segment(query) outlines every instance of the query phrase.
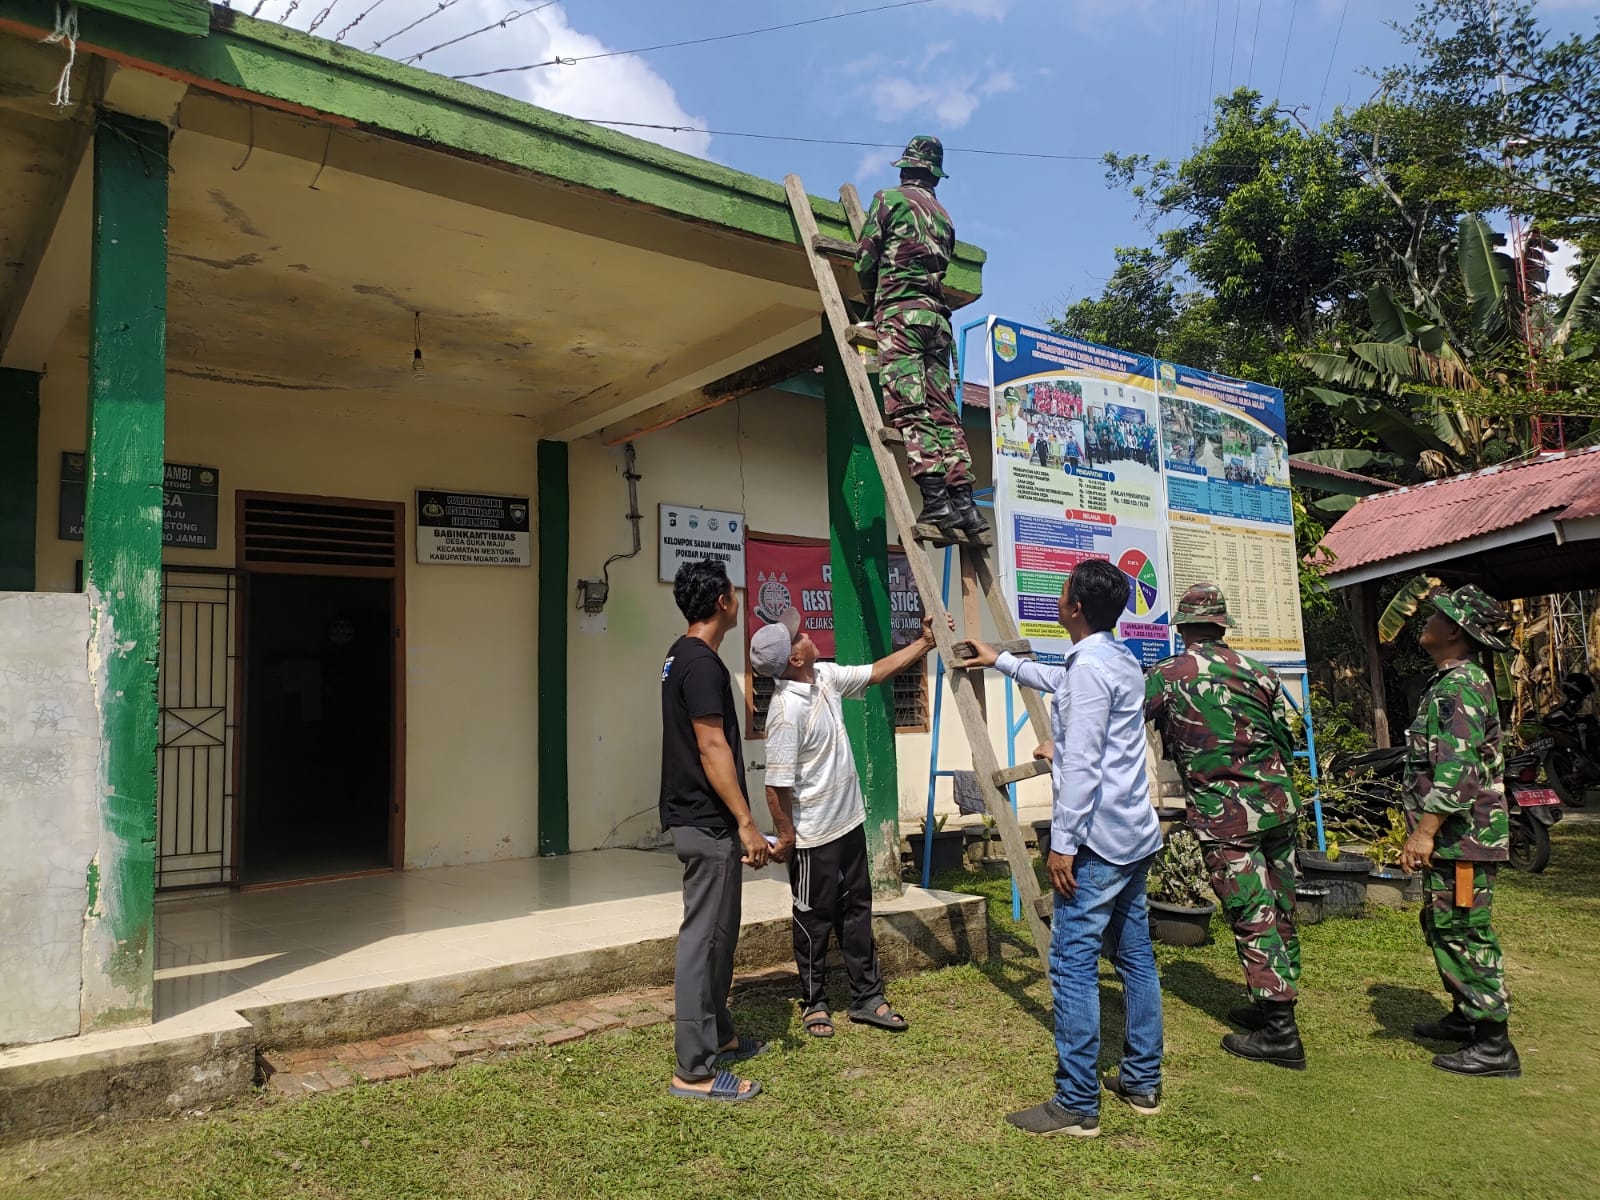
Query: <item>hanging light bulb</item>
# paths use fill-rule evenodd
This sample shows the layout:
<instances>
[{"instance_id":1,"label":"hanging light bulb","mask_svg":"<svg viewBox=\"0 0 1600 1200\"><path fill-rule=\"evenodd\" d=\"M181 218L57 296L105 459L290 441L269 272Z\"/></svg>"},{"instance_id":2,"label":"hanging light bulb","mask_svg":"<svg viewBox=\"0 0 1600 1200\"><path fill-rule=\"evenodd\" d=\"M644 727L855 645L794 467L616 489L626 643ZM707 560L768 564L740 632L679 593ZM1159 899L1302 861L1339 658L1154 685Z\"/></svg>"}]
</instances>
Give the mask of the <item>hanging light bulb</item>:
<instances>
[{"instance_id":1,"label":"hanging light bulb","mask_svg":"<svg viewBox=\"0 0 1600 1200\"><path fill-rule=\"evenodd\" d=\"M414 347L412 363L412 377L414 381L422 381L425 376L425 370L421 340L420 311L414 314Z\"/></svg>"}]
</instances>

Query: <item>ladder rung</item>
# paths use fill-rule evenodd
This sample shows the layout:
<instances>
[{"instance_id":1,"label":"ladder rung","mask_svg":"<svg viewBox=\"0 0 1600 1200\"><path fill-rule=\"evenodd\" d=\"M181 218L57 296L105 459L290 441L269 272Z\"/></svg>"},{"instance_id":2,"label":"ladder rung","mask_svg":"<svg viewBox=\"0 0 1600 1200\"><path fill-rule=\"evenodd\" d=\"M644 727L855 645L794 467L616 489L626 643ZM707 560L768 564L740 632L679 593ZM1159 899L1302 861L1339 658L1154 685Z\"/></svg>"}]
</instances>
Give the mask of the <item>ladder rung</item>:
<instances>
[{"instance_id":1,"label":"ladder rung","mask_svg":"<svg viewBox=\"0 0 1600 1200\"><path fill-rule=\"evenodd\" d=\"M1000 640L990 644L998 651L1019 657L1033 657L1033 652L1029 639ZM955 642L955 652L962 660L972 657L974 652L970 642L966 641Z\"/></svg>"},{"instance_id":2,"label":"ladder rung","mask_svg":"<svg viewBox=\"0 0 1600 1200\"><path fill-rule=\"evenodd\" d=\"M812 238L812 247L815 252L827 257L842 259L854 263L856 256L857 248L854 243L819 233Z\"/></svg>"},{"instance_id":3,"label":"ladder rung","mask_svg":"<svg viewBox=\"0 0 1600 1200\"><path fill-rule=\"evenodd\" d=\"M1035 913L1046 926L1050 925L1053 914L1054 904L1054 894L1053 890L1041 895L1034 902Z\"/></svg>"},{"instance_id":4,"label":"ladder rung","mask_svg":"<svg viewBox=\"0 0 1600 1200\"><path fill-rule=\"evenodd\" d=\"M992 534L987 534L974 538L967 534L959 531L947 532L934 525L918 524L912 529L915 540L935 546L957 545L965 547L990 547L993 543Z\"/></svg>"},{"instance_id":5,"label":"ladder rung","mask_svg":"<svg viewBox=\"0 0 1600 1200\"><path fill-rule=\"evenodd\" d=\"M877 438L880 443L886 446L903 446L905 442L904 434L896 428L884 426L877 429Z\"/></svg>"},{"instance_id":6,"label":"ladder rung","mask_svg":"<svg viewBox=\"0 0 1600 1200\"><path fill-rule=\"evenodd\" d=\"M1043 759L1034 759L1029 762L997 771L993 777L996 788L1004 789L1015 783L1023 782L1049 774L1051 770L1051 762Z\"/></svg>"},{"instance_id":7,"label":"ladder rung","mask_svg":"<svg viewBox=\"0 0 1600 1200\"><path fill-rule=\"evenodd\" d=\"M849 344L856 348L876 349L879 343L878 334L872 325L865 323L857 323L849 326L846 334Z\"/></svg>"}]
</instances>

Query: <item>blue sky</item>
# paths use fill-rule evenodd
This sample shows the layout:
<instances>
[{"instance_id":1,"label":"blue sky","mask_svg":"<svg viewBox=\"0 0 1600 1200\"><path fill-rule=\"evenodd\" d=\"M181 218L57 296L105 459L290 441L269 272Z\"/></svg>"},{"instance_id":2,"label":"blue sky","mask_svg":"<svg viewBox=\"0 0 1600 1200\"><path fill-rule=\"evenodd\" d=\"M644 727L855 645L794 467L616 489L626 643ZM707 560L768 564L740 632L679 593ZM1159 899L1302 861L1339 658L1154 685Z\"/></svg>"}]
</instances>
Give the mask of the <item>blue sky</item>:
<instances>
[{"instance_id":1,"label":"blue sky","mask_svg":"<svg viewBox=\"0 0 1600 1200\"><path fill-rule=\"evenodd\" d=\"M950 148L942 194L962 238L987 250L986 296L975 309L1038 323L1074 299L1096 293L1113 266L1113 248L1150 241L1129 196L1106 187L1098 157L1109 150L1181 157L1200 135L1214 95L1247 83L1314 118L1368 97L1374 85L1361 69L1394 62L1404 49L1385 21L1412 11L1398 0L932 0L927 4L761 36L494 76L479 83L574 115L799 137L899 143L915 133L936 133ZM702 37L873 6L875 0L564 0L422 58L419 65L449 75ZM798 170L814 194L831 195L847 180L867 193L894 180L891 151L687 133L639 134L774 180ZM441 12L433 0L382 0L344 40L362 49L432 10L435 14L413 31L387 41L379 52L399 60L538 4L539 0L454 0ZM1543 0L1545 21L1562 32L1593 29L1593 0ZM317 31L330 37L361 13L371 0L335 0ZM958 147L1085 156L1089 161L1032 160L960 153ZM301 28L323 14L328 0L310 0L288 17ZM288 0L266 0L261 16L280 19Z\"/></svg>"}]
</instances>

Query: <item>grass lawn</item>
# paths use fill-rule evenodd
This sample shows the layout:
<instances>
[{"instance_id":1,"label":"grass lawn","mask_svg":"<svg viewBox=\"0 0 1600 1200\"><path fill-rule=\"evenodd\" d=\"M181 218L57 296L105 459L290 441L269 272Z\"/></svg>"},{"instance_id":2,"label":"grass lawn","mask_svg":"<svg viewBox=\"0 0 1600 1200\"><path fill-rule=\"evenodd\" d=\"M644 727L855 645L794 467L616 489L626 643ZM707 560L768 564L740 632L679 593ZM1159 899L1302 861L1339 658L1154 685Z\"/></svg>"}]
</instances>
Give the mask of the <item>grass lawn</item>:
<instances>
[{"instance_id":1,"label":"grass lawn","mask_svg":"<svg viewBox=\"0 0 1600 1200\"><path fill-rule=\"evenodd\" d=\"M258 1098L200 1118L121 1127L0 1150L0 1197L562 1197L1143 1197L1600 1197L1600 825L1560 828L1552 867L1540 878L1504 873L1497 924L1508 953L1521 1081L1464 1080L1439 1073L1408 1033L1413 1020L1443 1011L1438 983L1411 911L1329 922L1305 930L1302 1022L1311 1068L1300 1074L1236 1060L1219 1050L1223 1011L1239 994L1238 966L1225 930L1198 951L1160 950L1168 1051L1164 1112L1149 1119L1107 1102L1098 1141L1029 1138L1003 1124L1003 1114L1046 1098L1053 1064L1048 988L1009 917L1009 884L963 880L958 886L986 892L1008 948L1004 959L895 982L891 996L914 1024L903 1036L845 1024L830 1042L803 1037L793 1002L777 994L749 996L738 1008L745 1032L782 1040L782 1050L749 1064L767 1089L755 1102L735 1107L670 1099L664 1089L672 1061L670 1025L290 1103ZM1108 1048L1120 1045L1120 992L1103 976Z\"/></svg>"}]
</instances>

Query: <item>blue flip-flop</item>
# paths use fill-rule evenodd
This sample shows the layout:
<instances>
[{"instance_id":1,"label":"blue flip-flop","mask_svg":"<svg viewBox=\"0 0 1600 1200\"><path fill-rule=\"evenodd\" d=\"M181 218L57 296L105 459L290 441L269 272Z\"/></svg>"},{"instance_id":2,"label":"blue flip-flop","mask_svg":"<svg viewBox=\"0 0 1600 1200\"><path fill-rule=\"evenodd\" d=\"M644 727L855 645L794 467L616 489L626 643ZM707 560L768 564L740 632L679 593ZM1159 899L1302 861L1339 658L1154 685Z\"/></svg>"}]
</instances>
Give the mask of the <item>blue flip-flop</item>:
<instances>
[{"instance_id":1,"label":"blue flip-flop","mask_svg":"<svg viewBox=\"0 0 1600 1200\"><path fill-rule=\"evenodd\" d=\"M742 1062L765 1054L771 1047L770 1043L756 1039L740 1036L736 1048L718 1052L716 1060L717 1065Z\"/></svg>"},{"instance_id":2,"label":"blue flip-flop","mask_svg":"<svg viewBox=\"0 0 1600 1200\"><path fill-rule=\"evenodd\" d=\"M675 1083L669 1085L669 1094L683 1098L702 1099L726 1102L741 1102L752 1099L761 1093L761 1084L751 1079L749 1091L740 1092L740 1085L742 1080L731 1071L722 1070L714 1077L710 1091L701 1091L696 1089L680 1087Z\"/></svg>"}]
</instances>

